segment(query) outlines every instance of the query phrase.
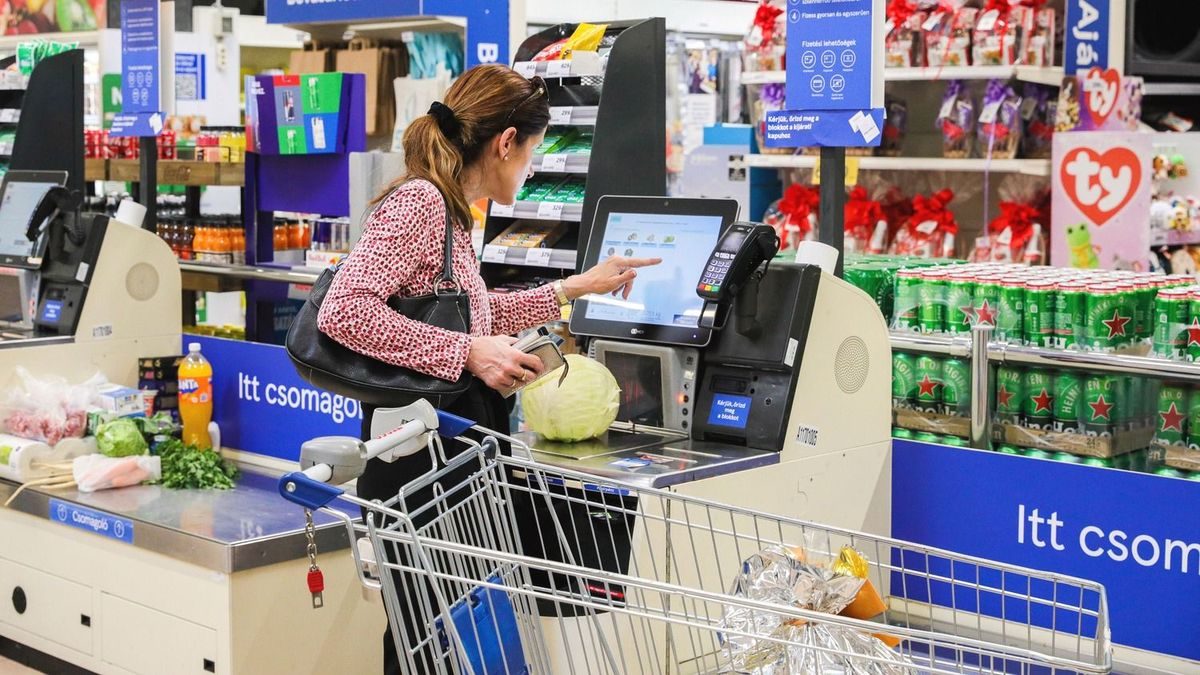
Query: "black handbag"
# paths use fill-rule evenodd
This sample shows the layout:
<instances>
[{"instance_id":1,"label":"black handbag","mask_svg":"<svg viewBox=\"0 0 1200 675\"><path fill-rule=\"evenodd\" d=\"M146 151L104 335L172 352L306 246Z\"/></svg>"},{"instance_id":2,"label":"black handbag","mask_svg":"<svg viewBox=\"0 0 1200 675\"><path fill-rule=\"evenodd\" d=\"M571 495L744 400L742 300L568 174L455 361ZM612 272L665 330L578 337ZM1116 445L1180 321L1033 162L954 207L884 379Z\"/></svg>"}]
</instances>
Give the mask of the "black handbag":
<instances>
[{"instance_id":1,"label":"black handbag","mask_svg":"<svg viewBox=\"0 0 1200 675\"><path fill-rule=\"evenodd\" d=\"M313 386L372 405L395 407L406 405L424 398L437 408L448 406L470 386L473 376L465 370L456 382L452 382L382 361L359 353L339 343L318 329L318 313L340 265L325 270L315 283L289 330L286 339L286 349L299 375ZM452 265L453 227L447 204L443 271L435 281L431 293L415 297L393 296L386 301L390 308L411 319L451 331L470 333L470 300L454 278Z\"/></svg>"}]
</instances>

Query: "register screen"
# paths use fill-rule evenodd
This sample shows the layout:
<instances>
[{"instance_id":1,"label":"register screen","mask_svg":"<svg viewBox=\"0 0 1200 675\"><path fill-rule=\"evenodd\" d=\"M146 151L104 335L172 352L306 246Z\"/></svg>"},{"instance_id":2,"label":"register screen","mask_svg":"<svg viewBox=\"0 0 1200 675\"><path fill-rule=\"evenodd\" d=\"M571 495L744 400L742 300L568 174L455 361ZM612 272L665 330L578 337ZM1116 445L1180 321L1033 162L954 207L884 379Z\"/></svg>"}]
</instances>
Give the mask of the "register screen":
<instances>
[{"instance_id":1,"label":"register screen","mask_svg":"<svg viewBox=\"0 0 1200 675\"><path fill-rule=\"evenodd\" d=\"M34 254L34 242L30 242L26 236L31 217L45 195L56 184L31 182L9 181L0 200L0 255L19 257L28 257Z\"/></svg>"},{"instance_id":2,"label":"register screen","mask_svg":"<svg viewBox=\"0 0 1200 675\"><path fill-rule=\"evenodd\" d=\"M598 263L615 255L634 257L660 257L662 264L640 269L629 299L609 296L589 296L586 318L625 323L693 327L698 326L703 301L696 293L696 285L720 235L722 220L721 216L629 213L613 213L608 216Z\"/></svg>"}]
</instances>

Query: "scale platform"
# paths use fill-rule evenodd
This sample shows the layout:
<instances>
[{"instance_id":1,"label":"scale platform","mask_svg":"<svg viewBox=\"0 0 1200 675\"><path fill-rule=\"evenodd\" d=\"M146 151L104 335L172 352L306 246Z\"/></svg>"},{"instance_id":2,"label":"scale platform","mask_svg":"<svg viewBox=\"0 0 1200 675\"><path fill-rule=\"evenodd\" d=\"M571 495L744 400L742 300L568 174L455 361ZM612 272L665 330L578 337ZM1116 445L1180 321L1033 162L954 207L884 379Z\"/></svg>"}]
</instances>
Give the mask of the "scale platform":
<instances>
[{"instance_id":1,"label":"scale platform","mask_svg":"<svg viewBox=\"0 0 1200 675\"><path fill-rule=\"evenodd\" d=\"M663 488L779 463L779 453L718 443L692 441L685 436L653 431L625 431L613 429L600 437L575 443L549 441L534 433L519 433L515 437L530 447L533 458L548 465L628 482L639 487Z\"/></svg>"}]
</instances>

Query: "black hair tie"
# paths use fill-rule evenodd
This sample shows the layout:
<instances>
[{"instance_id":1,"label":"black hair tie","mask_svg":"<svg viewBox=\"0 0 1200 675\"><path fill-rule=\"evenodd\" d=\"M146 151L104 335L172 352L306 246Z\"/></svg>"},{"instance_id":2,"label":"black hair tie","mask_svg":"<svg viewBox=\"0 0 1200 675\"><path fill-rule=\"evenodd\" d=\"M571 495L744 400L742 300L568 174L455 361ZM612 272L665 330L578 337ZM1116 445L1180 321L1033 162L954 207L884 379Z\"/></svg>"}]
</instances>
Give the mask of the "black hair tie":
<instances>
[{"instance_id":1,"label":"black hair tie","mask_svg":"<svg viewBox=\"0 0 1200 675\"><path fill-rule=\"evenodd\" d=\"M441 102L435 101L431 105L427 114L433 116L437 122L439 128L446 137L452 140L456 139L461 129L461 124L455 115L453 110Z\"/></svg>"}]
</instances>

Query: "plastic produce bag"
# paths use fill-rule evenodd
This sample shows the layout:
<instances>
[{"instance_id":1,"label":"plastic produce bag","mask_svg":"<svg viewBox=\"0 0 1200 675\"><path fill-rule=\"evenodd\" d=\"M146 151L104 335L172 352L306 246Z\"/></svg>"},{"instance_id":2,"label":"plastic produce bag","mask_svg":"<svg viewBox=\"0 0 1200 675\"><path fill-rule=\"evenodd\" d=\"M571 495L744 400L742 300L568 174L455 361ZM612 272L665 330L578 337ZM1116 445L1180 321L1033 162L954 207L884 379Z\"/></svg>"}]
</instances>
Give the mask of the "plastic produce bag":
<instances>
[{"instance_id":1,"label":"plastic produce bag","mask_svg":"<svg viewBox=\"0 0 1200 675\"><path fill-rule=\"evenodd\" d=\"M96 454L80 456L74 460L72 468L73 477L80 491L88 492L133 486L149 481L158 481L161 477L161 462L158 456L134 456L114 458Z\"/></svg>"},{"instance_id":2,"label":"plastic produce bag","mask_svg":"<svg viewBox=\"0 0 1200 675\"><path fill-rule=\"evenodd\" d=\"M63 438L84 436L87 425L87 410L102 385L106 383L105 378L99 373L82 383L73 385L63 378L55 376L37 377L19 365L15 370L17 385L7 395L5 404L0 413L4 431L11 434L56 445Z\"/></svg>"},{"instance_id":3,"label":"plastic produce bag","mask_svg":"<svg viewBox=\"0 0 1200 675\"><path fill-rule=\"evenodd\" d=\"M735 672L802 675L828 673L886 675L915 675L917 671L907 659L891 649L900 642L892 636L880 633L871 634L839 623L792 619L773 612L738 606L728 606L720 623L723 628L773 639L728 634L725 638L725 648ZM867 576L867 562L856 550L845 547L837 559L821 565L805 549L773 546L747 558L735 580L730 594L755 601L784 605L831 615L841 614L864 619L873 618L887 609Z\"/></svg>"}]
</instances>

